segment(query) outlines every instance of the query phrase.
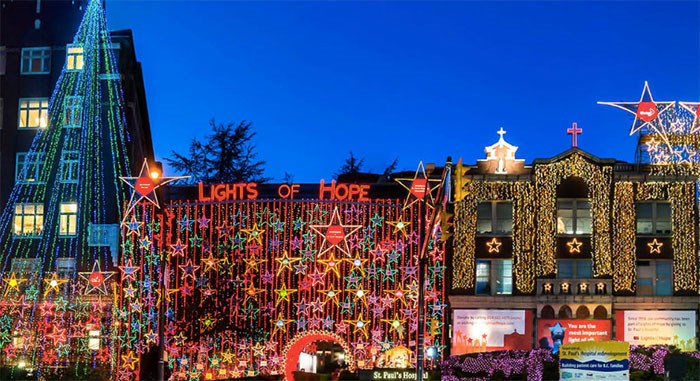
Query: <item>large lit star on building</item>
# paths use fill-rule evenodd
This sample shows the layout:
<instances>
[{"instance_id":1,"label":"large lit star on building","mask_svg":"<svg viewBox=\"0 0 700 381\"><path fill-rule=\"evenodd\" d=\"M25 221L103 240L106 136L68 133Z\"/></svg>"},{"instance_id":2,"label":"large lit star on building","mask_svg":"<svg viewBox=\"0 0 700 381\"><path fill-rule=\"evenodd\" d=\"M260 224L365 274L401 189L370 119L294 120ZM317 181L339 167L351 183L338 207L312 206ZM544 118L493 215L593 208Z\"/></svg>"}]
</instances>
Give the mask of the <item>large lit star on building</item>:
<instances>
[{"instance_id":1,"label":"large lit star on building","mask_svg":"<svg viewBox=\"0 0 700 381\"><path fill-rule=\"evenodd\" d=\"M363 317L361 312L360 315L354 320L346 320L344 321L354 326L353 333L361 332L364 336L366 340L368 337L368 331L367 331L369 320L363 320Z\"/></svg>"},{"instance_id":2,"label":"large lit star on building","mask_svg":"<svg viewBox=\"0 0 700 381\"><path fill-rule=\"evenodd\" d=\"M439 187L440 179L429 179L422 161L420 162L413 178L399 178L395 179L401 186L405 188L408 192L403 208L405 210L417 202L422 202L426 200L426 198L431 201L428 205L431 206L433 199L433 191ZM437 183L436 185L431 187L431 183Z\"/></svg>"},{"instance_id":3,"label":"large lit star on building","mask_svg":"<svg viewBox=\"0 0 700 381\"><path fill-rule=\"evenodd\" d=\"M256 221L251 229L239 229L243 232L246 233L248 242L256 241L259 245L262 245L262 236L264 232L264 230L260 228L259 227L257 223Z\"/></svg>"},{"instance_id":4,"label":"large lit star on building","mask_svg":"<svg viewBox=\"0 0 700 381\"><path fill-rule=\"evenodd\" d=\"M675 101L654 101L647 82L645 81L643 90L639 102L598 102L598 104L607 105L619 108L628 112L635 116L630 132L630 136L639 131L647 125L650 131L660 134L665 135L665 132L659 121L660 116L674 107Z\"/></svg>"},{"instance_id":5,"label":"large lit star on building","mask_svg":"<svg viewBox=\"0 0 700 381\"><path fill-rule=\"evenodd\" d=\"M695 134L700 132L700 102L679 102L679 105L688 111L693 115L693 119L690 130L689 134Z\"/></svg>"},{"instance_id":6,"label":"large lit star on building","mask_svg":"<svg viewBox=\"0 0 700 381\"><path fill-rule=\"evenodd\" d=\"M324 225L309 225L309 227L323 237L323 241L317 255L322 256L331 249L335 248L342 252L348 257L351 256L349 246L348 248L347 238L361 228L361 225L344 225L340 219L340 215L337 206L333 211L331 218L328 224Z\"/></svg>"},{"instance_id":7,"label":"large lit star on building","mask_svg":"<svg viewBox=\"0 0 700 381\"><path fill-rule=\"evenodd\" d=\"M78 275L87 282L87 286L84 293L89 294L96 290L103 295L107 294L106 284L105 282L113 276L115 272L102 272L100 266L99 261L95 261L91 272L79 272Z\"/></svg>"},{"instance_id":8,"label":"large lit star on building","mask_svg":"<svg viewBox=\"0 0 700 381\"><path fill-rule=\"evenodd\" d=\"M149 166L147 158L145 158L138 177L120 177L121 180L132 188L132 193L126 210L124 213L124 222L127 219L135 205L143 201L147 201L159 208L159 204L156 193L157 189L169 183L182 179L189 178L189 176L163 177L158 171L152 171Z\"/></svg>"}]
</instances>

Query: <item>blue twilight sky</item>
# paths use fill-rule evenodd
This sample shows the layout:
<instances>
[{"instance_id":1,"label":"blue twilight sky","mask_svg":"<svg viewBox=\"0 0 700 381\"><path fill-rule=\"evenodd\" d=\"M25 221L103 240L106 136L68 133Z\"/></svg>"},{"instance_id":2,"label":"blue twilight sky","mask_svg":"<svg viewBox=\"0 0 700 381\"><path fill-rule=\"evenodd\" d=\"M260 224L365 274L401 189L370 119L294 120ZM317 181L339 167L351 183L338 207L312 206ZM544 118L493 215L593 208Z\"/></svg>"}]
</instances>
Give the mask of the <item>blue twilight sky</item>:
<instances>
[{"instance_id":1,"label":"blue twilight sky","mask_svg":"<svg viewBox=\"0 0 700 381\"><path fill-rule=\"evenodd\" d=\"M267 160L266 175L279 182L286 171L294 175L295 182L317 182L320 178L330 179L350 152L365 160L365 170L381 171L397 157L400 169L415 169L419 160L443 164L447 155L472 163L485 156L482 148L497 141L497 129L504 127L507 141L519 147L517 156L527 161L555 155L569 148L572 140L565 130L575 121L584 129L578 145L595 155L634 161L635 138L628 135L632 115L608 106L596 106L596 101L638 101L646 79L656 100L700 101L700 3L696 1L676 2L630 1L610 2L546 1L488 2L466 1L431 2L319 1L250 2L226 1L133 1L107 0L107 15L110 29L133 29L138 59L142 62L156 156L160 160L173 150L185 152L192 138L206 135L211 117L223 122L249 120L258 134L255 140L260 158Z\"/></svg>"}]
</instances>

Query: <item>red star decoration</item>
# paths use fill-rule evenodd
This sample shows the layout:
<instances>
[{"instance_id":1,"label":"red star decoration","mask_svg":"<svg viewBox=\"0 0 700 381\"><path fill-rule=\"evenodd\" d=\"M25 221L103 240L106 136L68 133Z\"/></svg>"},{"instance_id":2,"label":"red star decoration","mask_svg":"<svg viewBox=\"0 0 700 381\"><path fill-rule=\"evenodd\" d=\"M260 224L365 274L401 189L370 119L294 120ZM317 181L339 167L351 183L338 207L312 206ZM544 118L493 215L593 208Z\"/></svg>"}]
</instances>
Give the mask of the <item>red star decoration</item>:
<instances>
[{"instance_id":1,"label":"red star decoration","mask_svg":"<svg viewBox=\"0 0 700 381\"><path fill-rule=\"evenodd\" d=\"M113 276L115 272L102 272L100 266L99 261L95 261L91 272L78 272L79 276L87 282L87 286L85 290L85 295L89 294L96 290L103 295L107 294L106 284L105 282Z\"/></svg>"},{"instance_id":2,"label":"red star decoration","mask_svg":"<svg viewBox=\"0 0 700 381\"><path fill-rule=\"evenodd\" d=\"M330 221L327 225L309 225L310 228L322 236L323 236L323 241L319 250L318 256L323 256L325 253L334 248L344 253L347 257L351 256L349 247L347 242L347 238L361 228L361 225L344 225L340 219L340 215L337 206L333 211Z\"/></svg>"}]
</instances>

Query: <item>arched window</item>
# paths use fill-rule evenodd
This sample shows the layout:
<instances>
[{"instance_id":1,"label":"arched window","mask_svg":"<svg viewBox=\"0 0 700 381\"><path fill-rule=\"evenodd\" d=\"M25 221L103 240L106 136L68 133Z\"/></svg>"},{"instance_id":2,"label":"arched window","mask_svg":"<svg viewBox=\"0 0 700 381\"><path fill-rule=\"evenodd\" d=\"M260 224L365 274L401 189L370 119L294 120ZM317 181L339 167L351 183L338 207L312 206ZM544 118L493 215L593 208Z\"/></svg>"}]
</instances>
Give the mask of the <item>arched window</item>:
<instances>
[{"instance_id":1,"label":"arched window","mask_svg":"<svg viewBox=\"0 0 700 381\"><path fill-rule=\"evenodd\" d=\"M545 305L542 309L540 315L541 319L554 319L555 317L555 313L553 308L549 305Z\"/></svg>"},{"instance_id":2,"label":"arched window","mask_svg":"<svg viewBox=\"0 0 700 381\"><path fill-rule=\"evenodd\" d=\"M608 312L605 306L599 305L594 309L594 313L593 314L595 319L607 319L608 317Z\"/></svg>"},{"instance_id":3,"label":"arched window","mask_svg":"<svg viewBox=\"0 0 700 381\"><path fill-rule=\"evenodd\" d=\"M588 319L590 316L590 312L586 305L582 305L578 307L576 311L576 318L579 319Z\"/></svg>"},{"instance_id":4,"label":"arched window","mask_svg":"<svg viewBox=\"0 0 700 381\"><path fill-rule=\"evenodd\" d=\"M565 306L560 307L558 315L559 320L560 319L570 319L574 316L573 315L571 308L567 305L563 305Z\"/></svg>"}]
</instances>

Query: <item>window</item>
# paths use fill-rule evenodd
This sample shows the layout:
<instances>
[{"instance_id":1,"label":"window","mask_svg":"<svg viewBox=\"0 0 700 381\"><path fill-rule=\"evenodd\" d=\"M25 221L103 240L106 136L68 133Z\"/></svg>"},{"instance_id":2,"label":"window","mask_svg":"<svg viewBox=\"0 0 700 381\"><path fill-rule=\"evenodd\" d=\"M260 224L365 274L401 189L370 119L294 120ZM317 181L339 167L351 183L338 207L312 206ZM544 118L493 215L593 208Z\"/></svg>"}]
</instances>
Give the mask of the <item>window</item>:
<instances>
[{"instance_id":1,"label":"window","mask_svg":"<svg viewBox=\"0 0 700 381\"><path fill-rule=\"evenodd\" d=\"M511 234L513 221L512 218L512 202L488 201L490 202L482 202L478 204L477 215L477 234Z\"/></svg>"},{"instance_id":2,"label":"window","mask_svg":"<svg viewBox=\"0 0 700 381\"><path fill-rule=\"evenodd\" d=\"M33 273L38 271L39 259L37 258L13 258L11 264L11 271L17 273Z\"/></svg>"},{"instance_id":3,"label":"window","mask_svg":"<svg viewBox=\"0 0 700 381\"><path fill-rule=\"evenodd\" d=\"M48 74L50 71L50 63L51 51L50 47L34 47L32 48L23 48L21 51L21 74Z\"/></svg>"},{"instance_id":4,"label":"window","mask_svg":"<svg viewBox=\"0 0 700 381\"><path fill-rule=\"evenodd\" d=\"M91 350L99 350L100 348L101 337L101 333L98 325L88 324L87 327L89 339L88 342L88 348Z\"/></svg>"},{"instance_id":5,"label":"window","mask_svg":"<svg viewBox=\"0 0 700 381\"><path fill-rule=\"evenodd\" d=\"M477 260L476 275L476 295L490 295L493 293L497 295L508 295L512 294L512 260Z\"/></svg>"},{"instance_id":6,"label":"window","mask_svg":"<svg viewBox=\"0 0 700 381\"><path fill-rule=\"evenodd\" d=\"M59 236L75 236L77 233L77 203L60 203L59 228Z\"/></svg>"},{"instance_id":7,"label":"window","mask_svg":"<svg viewBox=\"0 0 700 381\"><path fill-rule=\"evenodd\" d=\"M56 264L56 272L61 273L66 273L71 274L75 272L76 268L76 259L71 257L58 257Z\"/></svg>"},{"instance_id":8,"label":"window","mask_svg":"<svg viewBox=\"0 0 700 381\"><path fill-rule=\"evenodd\" d=\"M671 214L671 206L669 202L641 202L636 204L636 224L637 234L644 235L669 235L672 233Z\"/></svg>"},{"instance_id":9,"label":"window","mask_svg":"<svg viewBox=\"0 0 700 381\"><path fill-rule=\"evenodd\" d=\"M18 126L20 129L35 128L45 128L48 124L48 98L22 98L19 102L19 111Z\"/></svg>"},{"instance_id":10,"label":"window","mask_svg":"<svg viewBox=\"0 0 700 381\"><path fill-rule=\"evenodd\" d=\"M66 69L69 71L78 71L82 70L84 62L83 61L83 47L80 45L67 45Z\"/></svg>"},{"instance_id":11,"label":"window","mask_svg":"<svg viewBox=\"0 0 700 381\"><path fill-rule=\"evenodd\" d=\"M64 151L61 153L61 157L59 165L59 178L61 182L66 183L78 183L78 173L79 155L79 151Z\"/></svg>"},{"instance_id":12,"label":"window","mask_svg":"<svg viewBox=\"0 0 700 381\"><path fill-rule=\"evenodd\" d=\"M31 238L40 237L43 230L43 204L25 203L23 204L15 204L14 221L14 236Z\"/></svg>"},{"instance_id":13,"label":"window","mask_svg":"<svg viewBox=\"0 0 700 381\"><path fill-rule=\"evenodd\" d=\"M658 295L661 296L671 296L673 293L673 279L672 275L673 267L672 261L654 260L637 260L637 295L642 296Z\"/></svg>"},{"instance_id":14,"label":"window","mask_svg":"<svg viewBox=\"0 0 700 381\"><path fill-rule=\"evenodd\" d=\"M586 199L561 199L557 201L557 234L592 234L591 223L590 202Z\"/></svg>"},{"instance_id":15,"label":"window","mask_svg":"<svg viewBox=\"0 0 700 381\"><path fill-rule=\"evenodd\" d=\"M557 262L557 278L562 279L589 279L593 278L592 269L592 261L589 259L578 260L568 259L559 259Z\"/></svg>"},{"instance_id":16,"label":"window","mask_svg":"<svg viewBox=\"0 0 700 381\"><path fill-rule=\"evenodd\" d=\"M15 181L18 183L34 183L39 181L44 162L44 154L41 152L19 152L16 156Z\"/></svg>"},{"instance_id":17,"label":"window","mask_svg":"<svg viewBox=\"0 0 700 381\"><path fill-rule=\"evenodd\" d=\"M78 128L81 126L82 112L82 97L78 96L68 96L65 98L64 111L64 122L63 124L65 128Z\"/></svg>"}]
</instances>

